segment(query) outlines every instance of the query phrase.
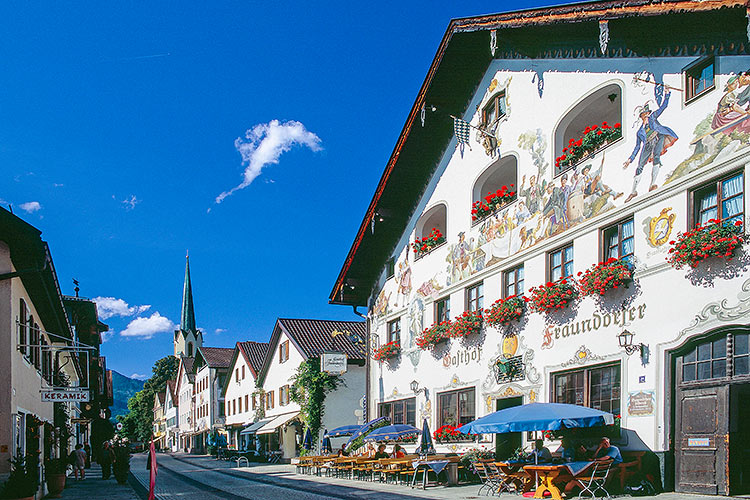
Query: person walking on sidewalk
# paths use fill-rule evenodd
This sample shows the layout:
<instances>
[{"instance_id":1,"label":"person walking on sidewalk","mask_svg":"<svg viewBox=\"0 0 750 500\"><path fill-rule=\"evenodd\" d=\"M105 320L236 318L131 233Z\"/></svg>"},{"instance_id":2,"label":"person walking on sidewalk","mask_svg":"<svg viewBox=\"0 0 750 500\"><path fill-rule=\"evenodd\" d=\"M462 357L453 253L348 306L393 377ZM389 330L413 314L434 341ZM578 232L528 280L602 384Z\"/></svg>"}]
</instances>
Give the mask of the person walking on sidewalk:
<instances>
[{"instance_id":1,"label":"person walking on sidewalk","mask_svg":"<svg viewBox=\"0 0 750 500\"><path fill-rule=\"evenodd\" d=\"M105 480L109 479L111 472L112 464L115 458L114 452L108 441L103 442L103 447L99 455L99 463L102 469L102 479Z\"/></svg>"},{"instance_id":2,"label":"person walking on sidewalk","mask_svg":"<svg viewBox=\"0 0 750 500\"><path fill-rule=\"evenodd\" d=\"M89 441L85 441L83 447L84 452L85 451L86 455L85 468L88 469L91 467L91 451L92 451L91 447L88 442Z\"/></svg>"},{"instance_id":3,"label":"person walking on sidewalk","mask_svg":"<svg viewBox=\"0 0 750 500\"><path fill-rule=\"evenodd\" d=\"M83 447L81 444L77 444L75 448L74 455L75 459L73 465L74 475L76 480L80 480L85 479L85 466L87 454L83 449ZM79 472L80 474L80 479L79 478Z\"/></svg>"}]
</instances>

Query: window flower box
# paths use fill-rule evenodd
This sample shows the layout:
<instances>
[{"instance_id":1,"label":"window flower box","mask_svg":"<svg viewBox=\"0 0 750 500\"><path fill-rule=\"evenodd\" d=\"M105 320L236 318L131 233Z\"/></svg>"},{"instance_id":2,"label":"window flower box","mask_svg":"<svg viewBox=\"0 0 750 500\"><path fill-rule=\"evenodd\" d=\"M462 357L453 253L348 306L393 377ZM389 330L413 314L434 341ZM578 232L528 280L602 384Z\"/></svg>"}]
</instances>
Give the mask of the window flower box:
<instances>
[{"instance_id":1,"label":"window flower box","mask_svg":"<svg viewBox=\"0 0 750 500\"><path fill-rule=\"evenodd\" d=\"M416 339L415 341L418 347L423 350L432 349L440 343L449 339L449 333L451 322L447 321L443 321L425 329Z\"/></svg>"},{"instance_id":2,"label":"window flower box","mask_svg":"<svg viewBox=\"0 0 750 500\"><path fill-rule=\"evenodd\" d=\"M485 218L491 215L516 199L516 192L511 190L514 186L512 183L509 190L508 186L503 186L494 193L489 193L482 199L476 201L472 206L471 215L472 213L472 222L476 222Z\"/></svg>"},{"instance_id":3,"label":"window flower box","mask_svg":"<svg viewBox=\"0 0 750 500\"><path fill-rule=\"evenodd\" d=\"M520 318L524 312L525 304L525 299L521 296L513 295L504 299L500 299L494 302L490 308L485 311L485 319L488 325L495 327L505 325Z\"/></svg>"},{"instance_id":4,"label":"window flower box","mask_svg":"<svg viewBox=\"0 0 750 500\"><path fill-rule=\"evenodd\" d=\"M621 124L617 123L612 127L606 121L599 125L593 125L585 129L583 135L577 140L571 138L567 146L563 148L561 156L555 158L555 166L558 171L574 166L586 157L597 152L601 149L621 138L622 134Z\"/></svg>"},{"instance_id":5,"label":"window flower box","mask_svg":"<svg viewBox=\"0 0 750 500\"><path fill-rule=\"evenodd\" d=\"M429 235L420 239L418 237L412 244L413 250L417 258L419 258L427 254L437 247L444 243L446 240L445 236L436 228L433 227Z\"/></svg>"},{"instance_id":6,"label":"window flower box","mask_svg":"<svg viewBox=\"0 0 750 500\"><path fill-rule=\"evenodd\" d=\"M483 315L481 310L476 311L466 311L460 316L456 317L450 325L448 332L449 337L456 338L465 337L480 332L483 324Z\"/></svg>"},{"instance_id":7,"label":"window flower box","mask_svg":"<svg viewBox=\"0 0 750 500\"><path fill-rule=\"evenodd\" d=\"M633 281L633 266L629 262L620 260L611 258L604 262L600 262L583 272L578 272L578 289L581 295L585 296L594 295L604 295L606 291L624 286L626 287Z\"/></svg>"},{"instance_id":8,"label":"window flower box","mask_svg":"<svg viewBox=\"0 0 750 500\"><path fill-rule=\"evenodd\" d=\"M577 298L578 292L575 286L565 278L556 282L551 282L535 287L530 290L531 298L525 298L537 312L549 312L566 307L570 303Z\"/></svg>"},{"instance_id":9,"label":"window flower box","mask_svg":"<svg viewBox=\"0 0 750 500\"><path fill-rule=\"evenodd\" d=\"M385 344L378 348L374 350L373 355L373 359L380 361L384 361L396 357L401 354L401 347L399 341L393 341Z\"/></svg>"},{"instance_id":10,"label":"window flower box","mask_svg":"<svg viewBox=\"0 0 750 500\"><path fill-rule=\"evenodd\" d=\"M710 219L706 225L697 227L684 233L680 233L676 239L669 242L671 246L667 260L674 268L679 269L685 265L695 268L701 260L711 257L722 257L728 260L735 256L736 251L746 239L743 230L743 225L740 220L733 223L722 222L717 219Z\"/></svg>"},{"instance_id":11,"label":"window flower box","mask_svg":"<svg viewBox=\"0 0 750 500\"><path fill-rule=\"evenodd\" d=\"M468 436L457 431L457 427L449 425L444 425L436 429L433 433L433 437L437 443L446 443L462 441L466 440Z\"/></svg>"}]
</instances>

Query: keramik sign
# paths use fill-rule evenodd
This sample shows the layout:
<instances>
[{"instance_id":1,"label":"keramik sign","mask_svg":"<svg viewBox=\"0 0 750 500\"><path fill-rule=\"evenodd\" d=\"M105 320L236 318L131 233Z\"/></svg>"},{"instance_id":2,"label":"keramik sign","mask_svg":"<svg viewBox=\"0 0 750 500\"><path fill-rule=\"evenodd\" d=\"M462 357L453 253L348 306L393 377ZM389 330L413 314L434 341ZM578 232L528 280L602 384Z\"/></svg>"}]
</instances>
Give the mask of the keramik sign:
<instances>
[{"instance_id":1,"label":"keramik sign","mask_svg":"<svg viewBox=\"0 0 750 500\"><path fill-rule=\"evenodd\" d=\"M55 389L51 390L41 390L41 402L86 402L90 401L89 391L81 389Z\"/></svg>"}]
</instances>

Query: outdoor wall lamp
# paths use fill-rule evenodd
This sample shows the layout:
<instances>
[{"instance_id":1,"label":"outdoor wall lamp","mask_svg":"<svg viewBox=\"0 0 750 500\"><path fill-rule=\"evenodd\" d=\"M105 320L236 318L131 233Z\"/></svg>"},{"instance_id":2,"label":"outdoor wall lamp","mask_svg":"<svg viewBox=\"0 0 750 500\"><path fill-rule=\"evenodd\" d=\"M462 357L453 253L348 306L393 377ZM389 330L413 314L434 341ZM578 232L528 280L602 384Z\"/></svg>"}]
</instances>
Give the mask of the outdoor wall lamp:
<instances>
[{"instance_id":1,"label":"outdoor wall lamp","mask_svg":"<svg viewBox=\"0 0 750 500\"><path fill-rule=\"evenodd\" d=\"M634 334L626 329L622 329L624 330L617 336L620 347L625 349L626 352L629 356L640 350L641 357L641 361L644 366L649 362L649 350L648 345L644 345L643 343L633 344L633 340Z\"/></svg>"},{"instance_id":2,"label":"outdoor wall lamp","mask_svg":"<svg viewBox=\"0 0 750 500\"><path fill-rule=\"evenodd\" d=\"M413 391L415 395L420 393L421 392L425 392L426 394L427 389L425 388L420 388L419 385L418 381L414 380L410 383L410 387L412 391Z\"/></svg>"}]
</instances>

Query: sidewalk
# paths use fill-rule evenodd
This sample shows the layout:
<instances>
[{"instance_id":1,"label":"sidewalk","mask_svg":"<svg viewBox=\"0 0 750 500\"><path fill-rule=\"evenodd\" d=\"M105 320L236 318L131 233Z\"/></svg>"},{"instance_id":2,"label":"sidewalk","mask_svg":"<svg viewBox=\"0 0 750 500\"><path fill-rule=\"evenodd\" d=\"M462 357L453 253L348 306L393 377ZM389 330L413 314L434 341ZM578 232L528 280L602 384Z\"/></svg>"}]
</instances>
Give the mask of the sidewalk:
<instances>
[{"instance_id":1,"label":"sidewalk","mask_svg":"<svg viewBox=\"0 0 750 500\"><path fill-rule=\"evenodd\" d=\"M90 469L86 469L86 478L77 482L73 474L67 477L66 482L66 486L60 498L70 500L140 500L130 485L119 485L113 477L105 481L101 479L101 467L93 462ZM44 498L52 498L48 496Z\"/></svg>"}]
</instances>

